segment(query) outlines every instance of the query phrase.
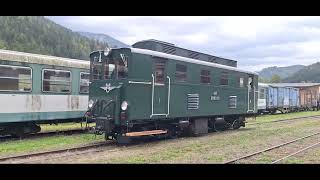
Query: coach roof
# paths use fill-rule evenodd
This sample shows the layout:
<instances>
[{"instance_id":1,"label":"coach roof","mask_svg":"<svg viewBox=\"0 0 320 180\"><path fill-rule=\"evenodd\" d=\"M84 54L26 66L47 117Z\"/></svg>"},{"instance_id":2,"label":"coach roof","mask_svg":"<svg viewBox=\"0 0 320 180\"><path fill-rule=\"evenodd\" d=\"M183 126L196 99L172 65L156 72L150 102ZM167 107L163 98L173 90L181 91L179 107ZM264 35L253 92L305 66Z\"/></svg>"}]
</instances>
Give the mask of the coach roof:
<instances>
[{"instance_id":1,"label":"coach roof","mask_svg":"<svg viewBox=\"0 0 320 180\"><path fill-rule=\"evenodd\" d=\"M14 61L19 62L24 62L36 64L41 64L58 66L71 67L78 68L89 69L90 65L90 61L82 60L66 58L51 56L36 54L20 52L8 50L0 50L0 60Z\"/></svg>"}]
</instances>

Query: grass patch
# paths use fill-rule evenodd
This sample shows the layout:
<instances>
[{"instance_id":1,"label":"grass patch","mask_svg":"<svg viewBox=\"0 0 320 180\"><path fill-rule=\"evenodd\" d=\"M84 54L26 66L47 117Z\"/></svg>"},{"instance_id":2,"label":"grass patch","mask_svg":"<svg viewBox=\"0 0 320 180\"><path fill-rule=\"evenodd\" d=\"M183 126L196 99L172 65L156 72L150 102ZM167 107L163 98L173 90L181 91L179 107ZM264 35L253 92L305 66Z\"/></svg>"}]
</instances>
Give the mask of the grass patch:
<instances>
[{"instance_id":1,"label":"grass patch","mask_svg":"<svg viewBox=\"0 0 320 180\"><path fill-rule=\"evenodd\" d=\"M0 156L4 156L10 154L17 154L24 153L37 152L41 151L57 149L76 146L89 143L100 141L103 139L103 136L96 136L96 137L92 134L79 134L81 135L61 136L55 136L32 139L29 139L13 141L4 142L0 143Z\"/></svg>"},{"instance_id":2,"label":"grass patch","mask_svg":"<svg viewBox=\"0 0 320 180\"><path fill-rule=\"evenodd\" d=\"M55 125L56 124L49 125L51 124L46 124L40 125L41 127L41 132L56 131L70 130L75 129L80 129L80 128L84 129L85 127L85 123L82 123L82 127L81 128L81 123L77 123L71 122L73 123L63 123ZM91 127L95 126L95 123L91 123L87 125L89 126L87 127Z\"/></svg>"},{"instance_id":3,"label":"grass patch","mask_svg":"<svg viewBox=\"0 0 320 180\"><path fill-rule=\"evenodd\" d=\"M252 122L265 122L279 120L283 119L287 119L301 117L307 116L320 115L320 111L307 111L305 112L294 112L286 114L280 114L270 115L266 115L258 116L255 121L250 118L248 120L248 124L250 124Z\"/></svg>"}]
</instances>

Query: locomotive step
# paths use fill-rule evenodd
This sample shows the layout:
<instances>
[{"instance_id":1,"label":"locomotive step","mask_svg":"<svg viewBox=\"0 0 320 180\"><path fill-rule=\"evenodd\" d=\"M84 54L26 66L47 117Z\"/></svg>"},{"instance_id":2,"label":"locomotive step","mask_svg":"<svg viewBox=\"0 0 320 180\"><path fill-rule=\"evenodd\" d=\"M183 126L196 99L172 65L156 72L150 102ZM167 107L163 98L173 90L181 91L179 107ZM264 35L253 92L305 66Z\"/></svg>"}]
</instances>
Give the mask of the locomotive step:
<instances>
[{"instance_id":1,"label":"locomotive step","mask_svg":"<svg viewBox=\"0 0 320 180\"><path fill-rule=\"evenodd\" d=\"M125 136L132 136L130 137L136 136L140 136L153 135L162 134L166 134L167 132L167 130L151 130L153 131L148 131L134 132L126 133Z\"/></svg>"}]
</instances>

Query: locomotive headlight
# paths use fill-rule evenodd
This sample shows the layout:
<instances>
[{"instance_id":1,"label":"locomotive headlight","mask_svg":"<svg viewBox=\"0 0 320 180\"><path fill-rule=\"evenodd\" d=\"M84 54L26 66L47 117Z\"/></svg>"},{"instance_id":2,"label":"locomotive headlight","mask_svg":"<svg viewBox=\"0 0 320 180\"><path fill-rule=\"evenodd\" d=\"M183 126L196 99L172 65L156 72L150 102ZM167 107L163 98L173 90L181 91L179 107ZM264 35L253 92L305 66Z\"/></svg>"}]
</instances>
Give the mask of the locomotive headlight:
<instances>
[{"instance_id":1,"label":"locomotive headlight","mask_svg":"<svg viewBox=\"0 0 320 180\"><path fill-rule=\"evenodd\" d=\"M91 98L88 103L88 107L91 108L93 107L94 102Z\"/></svg>"},{"instance_id":2,"label":"locomotive headlight","mask_svg":"<svg viewBox=\"0 0 320 180\"><path fill-rule=\"evenodd\" d=\"M128 105L127 101L123 101L121 105L121 109L124 111L127 110Z\"/></svg>"},{"instance_id":3,"label":"locomotive headlight","mask_svg":"<svg viewBox=\"0 0 320 180\"><path fill-rule=\"evenodd\" d=\"M109 47L106 47L104 51L104 55L107 56L110 54L111 50Z\"/></svg>"}]
</instances>

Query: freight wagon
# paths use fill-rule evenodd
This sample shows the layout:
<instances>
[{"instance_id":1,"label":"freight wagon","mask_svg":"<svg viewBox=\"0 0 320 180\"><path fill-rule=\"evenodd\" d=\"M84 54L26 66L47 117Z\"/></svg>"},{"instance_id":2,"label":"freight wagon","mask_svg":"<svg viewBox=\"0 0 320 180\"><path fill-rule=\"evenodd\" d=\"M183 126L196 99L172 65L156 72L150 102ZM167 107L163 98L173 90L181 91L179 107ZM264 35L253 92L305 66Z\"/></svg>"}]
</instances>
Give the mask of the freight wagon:
<instances>
[{"instance_id":1,"label":"freight wagon","mask_svg":"<svg viewBox=\"0 0 320 180\"><path fill-rule=\"evenodd\" d=\"M315 110L317 109L317 105L319 101L320 87L320 83L278 83L274 84L271 85L275 86L282 87L287 87L292 88L299 89L299 96L298 100L292 99L294 104L294 102L295 102L299 104L299 109L302 110Z\"/></svg>"},{"instance_id":2,"label":"freight wagon","mask_svg":"<svg viewBox=\"0 0 320 180\"><path fill-rule=\"evenodd\" d=\"M265 112L274 113L279 110L284 113L295 111L316 110L318 106L319 101L320 87L320 83L275 83L269 84L259 83L259 98L258 102L260 102L258 109L259 113ZM263 103L267 103L264 105Z\"/></svg>"}]
</instances>

